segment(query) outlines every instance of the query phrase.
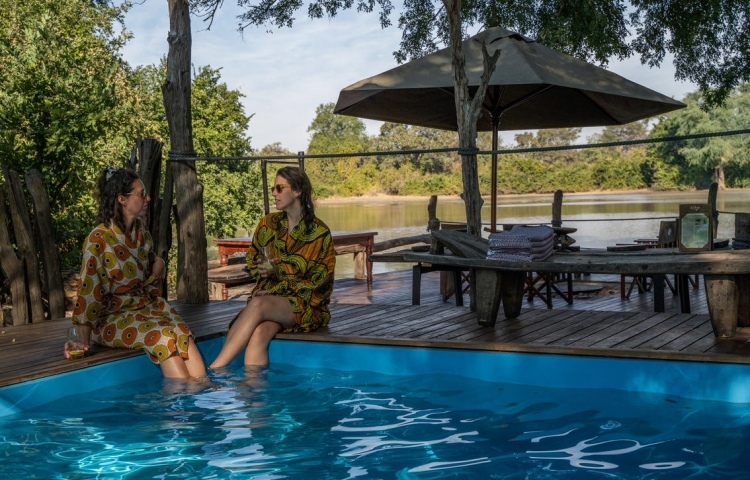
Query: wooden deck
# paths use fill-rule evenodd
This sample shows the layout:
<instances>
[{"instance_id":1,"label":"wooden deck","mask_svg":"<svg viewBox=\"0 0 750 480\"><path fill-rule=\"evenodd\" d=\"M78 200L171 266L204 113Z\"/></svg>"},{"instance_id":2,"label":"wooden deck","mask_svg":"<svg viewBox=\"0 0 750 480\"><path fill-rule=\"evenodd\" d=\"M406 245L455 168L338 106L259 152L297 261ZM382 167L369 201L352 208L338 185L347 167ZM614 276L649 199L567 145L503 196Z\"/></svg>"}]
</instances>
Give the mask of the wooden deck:
<instances>
[{"instance_id":1,"label":"wooden deck","mask_svg":"<svg viewBox=\"0 0 750 480\"><path fill-rule=\"evenodd\" d=\"M332 301L332 321L328 327L310 334L280 335L280 338L304 341L323 341L508 351L738 363L750 363L750 332L742 331L734 339L715 340L706 312L702 285L691 293L692 314L679 314L679 301L667 293L667 313L653 313L653 293L634 293L629 300L621 300L619 293L600 295L589 292L603 286L606 290L619 287L619 277L597 277L576 283L581 292L570 306L560 298L553 299L554 308L549 311L539 298L527 303L519 318L509 321L500 316L495 327L479 327L475 315L466 307L456 307L452 299L443 303L438 290L438 271L423 275L421 306L411 306L411 272L405 271L375 275L373 290L368 292L365 280L337 280ZM68 320L63 319L15 327L4 327L0 336L0 387L143 353L116 349L96 349L83 360L67 361L61 356ZM200 340L222 335L229 321L245 304L243 290L232 289L229 301L213 301L202 306L174 303Z\"/></svg>"}]
</instances>

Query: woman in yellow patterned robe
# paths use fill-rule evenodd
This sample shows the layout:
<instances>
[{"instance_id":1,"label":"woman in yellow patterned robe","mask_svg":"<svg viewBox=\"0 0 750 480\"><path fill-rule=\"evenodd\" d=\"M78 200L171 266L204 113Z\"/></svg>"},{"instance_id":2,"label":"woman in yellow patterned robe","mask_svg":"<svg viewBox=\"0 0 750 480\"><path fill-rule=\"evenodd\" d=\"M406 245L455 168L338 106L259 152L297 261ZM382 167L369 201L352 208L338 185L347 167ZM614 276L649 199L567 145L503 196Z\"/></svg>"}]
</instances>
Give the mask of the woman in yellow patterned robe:
<instances>
[{"instance_id":1,"label":"woman in yellow patterned robe","mask_svg":"<svg viewBox=\"0 0 750 480\"><path fill-rule=\"evenodd\" d=\"M308 332L328 324L330 317L329 304L334 282L335 252L330 229L314 215L311 184L305 173L297 167L284 167L278 171L271 192L274 197L275 206L280 212L266 215L256 227L251 245L248 250L247 261L251 272L260 279L253 289L248 304L230 326L223 348L210 367L216 368L226 366L245 348L244 362L246 366L260 366L268 364L268 346L277 332ZM278 256L267 261L264 254L270 244Z\"/></svg>"},{"instance_id":2,"label":"woman in yellow patterned robe","mask_svg":"<svg viewBox=\"0 0 750 480\"><path fill-rule=\"evenodd\" d=\"M84 245L80 288L73 314L73 321L83 333L84 351L92 338L99 345L118 348L143 349L152 361L160 366L165 377L174 378L205 377L205 366L188 326L162 296L159 284L165 273L164 261L155 255L151 236L140 217L145 214L150 198L137 174L131 170L107 168L98 181L100 205L97 219L100 223L91 231ZM70 359L69 350L73 346L65 344L65 356Z\"/></svg>"}]
</instances>

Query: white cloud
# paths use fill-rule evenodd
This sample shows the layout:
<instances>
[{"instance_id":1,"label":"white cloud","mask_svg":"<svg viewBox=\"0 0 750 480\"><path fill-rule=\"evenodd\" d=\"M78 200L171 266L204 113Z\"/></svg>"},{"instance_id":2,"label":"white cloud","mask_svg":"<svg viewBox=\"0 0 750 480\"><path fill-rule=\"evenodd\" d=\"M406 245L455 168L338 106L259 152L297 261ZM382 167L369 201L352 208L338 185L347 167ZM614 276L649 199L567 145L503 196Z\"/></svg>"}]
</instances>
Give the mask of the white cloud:
<instances>
[{"instance_id":1,"label":"white cloud","mask_svg":"<svg viewBox=\"0 0 750 480\"><path fill-rule=\"evenodd\" d=\"M299 11L294 27L268 33L265 28L248 28L242 36L237 30L237 14L241 12L236 5L226 2L219 11L210 31L205 30L207 25L199 18L192 17L193 44L191 50L195 67L209 65L214 68L222 68L222 79L230 88L239 90L246 95L243 101L246 114L254 114L248 131L255 149L276 142L294 152L306 150L309 140L307 129L319 104L337 101L339 90L357 81L397 66L392 54L398 47L401 33L395 26L382 30L376 13L368 14L346 11L331 19L310 20L303 11ZM167 35L169 26L167 3L153 0L134 6L125 18L126 26L135 36L123 51L124 57L132 66L154 64L168 53ZM675 82L670 62L660 69L649 69L634 58L623 62L614 62L607 68L627 78L664 94L680 99L688 92L695 89L694 85ZM366 121L370 135L376 133L381 122ZM503 138L506 143L512 142L514 132L504 132Z\"/></svg>"}]
</instances>

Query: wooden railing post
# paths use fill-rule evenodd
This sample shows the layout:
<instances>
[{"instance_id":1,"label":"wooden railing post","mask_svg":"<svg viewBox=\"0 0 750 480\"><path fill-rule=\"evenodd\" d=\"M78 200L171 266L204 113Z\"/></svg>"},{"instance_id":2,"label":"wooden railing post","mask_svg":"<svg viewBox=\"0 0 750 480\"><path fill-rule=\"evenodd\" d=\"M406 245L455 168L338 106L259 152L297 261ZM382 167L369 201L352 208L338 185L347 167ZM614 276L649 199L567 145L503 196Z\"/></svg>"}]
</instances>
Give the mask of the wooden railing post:
<instances>
[{"instance_id":1,"label":"wooden railing post","mask_svg":"<svg viewBox=\"0 0 750 480\"><path fill-rule=\"evenodd\" d=\"M28 323L29 315L29 308L28 295L26 287L26 276L22 258L13 250L10 234L8 227L4 190L0 184L0 262L9 280L12 303L12 317L14 326L21 325Z\"/></svg>"},{"instance_id":2,"label":"wooden railing post","mask_svg":"<svg viewBox=\"0 0 750 480\"><path fill-rule=\"evenodd\" d=\"M26 184L34 206L35 224L40 246L39 252L42 262L44 277L44 284L48 298L49 318L53 319L64 318L65 314L65 298L57 246L52 229L52 219L48 194L39 171L32 170L25 173Z\"/></svg>"},{"instance_id":3,"label":"wooden railing post","mask_svg":"<svg viewBox=\"0 0 750 480\"><path fill-rule=\"evenodd\" d=\"M31 314L31 322L36 323L43 322L45 318L43 304L36 244L31 226L31 222L22 189L20 178L16 172L3 166L3 171L9 191L9 200L11 215L11 219L18 249L23 259L26 273Z\"/></svg>"}]
</instances>

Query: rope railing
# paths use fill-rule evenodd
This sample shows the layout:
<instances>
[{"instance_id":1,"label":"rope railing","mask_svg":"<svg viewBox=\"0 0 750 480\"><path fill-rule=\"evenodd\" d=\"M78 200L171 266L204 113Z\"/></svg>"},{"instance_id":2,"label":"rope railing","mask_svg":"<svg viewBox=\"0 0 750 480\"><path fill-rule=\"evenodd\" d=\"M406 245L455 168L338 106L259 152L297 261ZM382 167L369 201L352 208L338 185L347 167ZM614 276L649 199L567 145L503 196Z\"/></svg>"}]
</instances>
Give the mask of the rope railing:
<instances>
[{"instance_id":1,"label":"rope railing","mask_svg":"<svg viewBox=\"0 0 750 480\"><path fill-rule=\"evenodd\" d=\"M711 132L646 139L559 146L523 148L517 149L482 150L474 148L458 148L416 149L393 151L360 152L342 153L308 154L301 152L297 154L281 155L260 155L225 157L202 157L193 152L185 153L169 151L168 161L172 162L195 161L218 162L233 161L255 161L268 160L272 161L297 160L301 157L308 159L321 159L380 156L425 154L434 153L450 153L455 152L461 155L486 155L495 154L502 155L524 153L534 153L554 151L577 150L660 143L706 138L748 134L750 129L740 129L722 132Z\"/></svg>"}]
</instances>

